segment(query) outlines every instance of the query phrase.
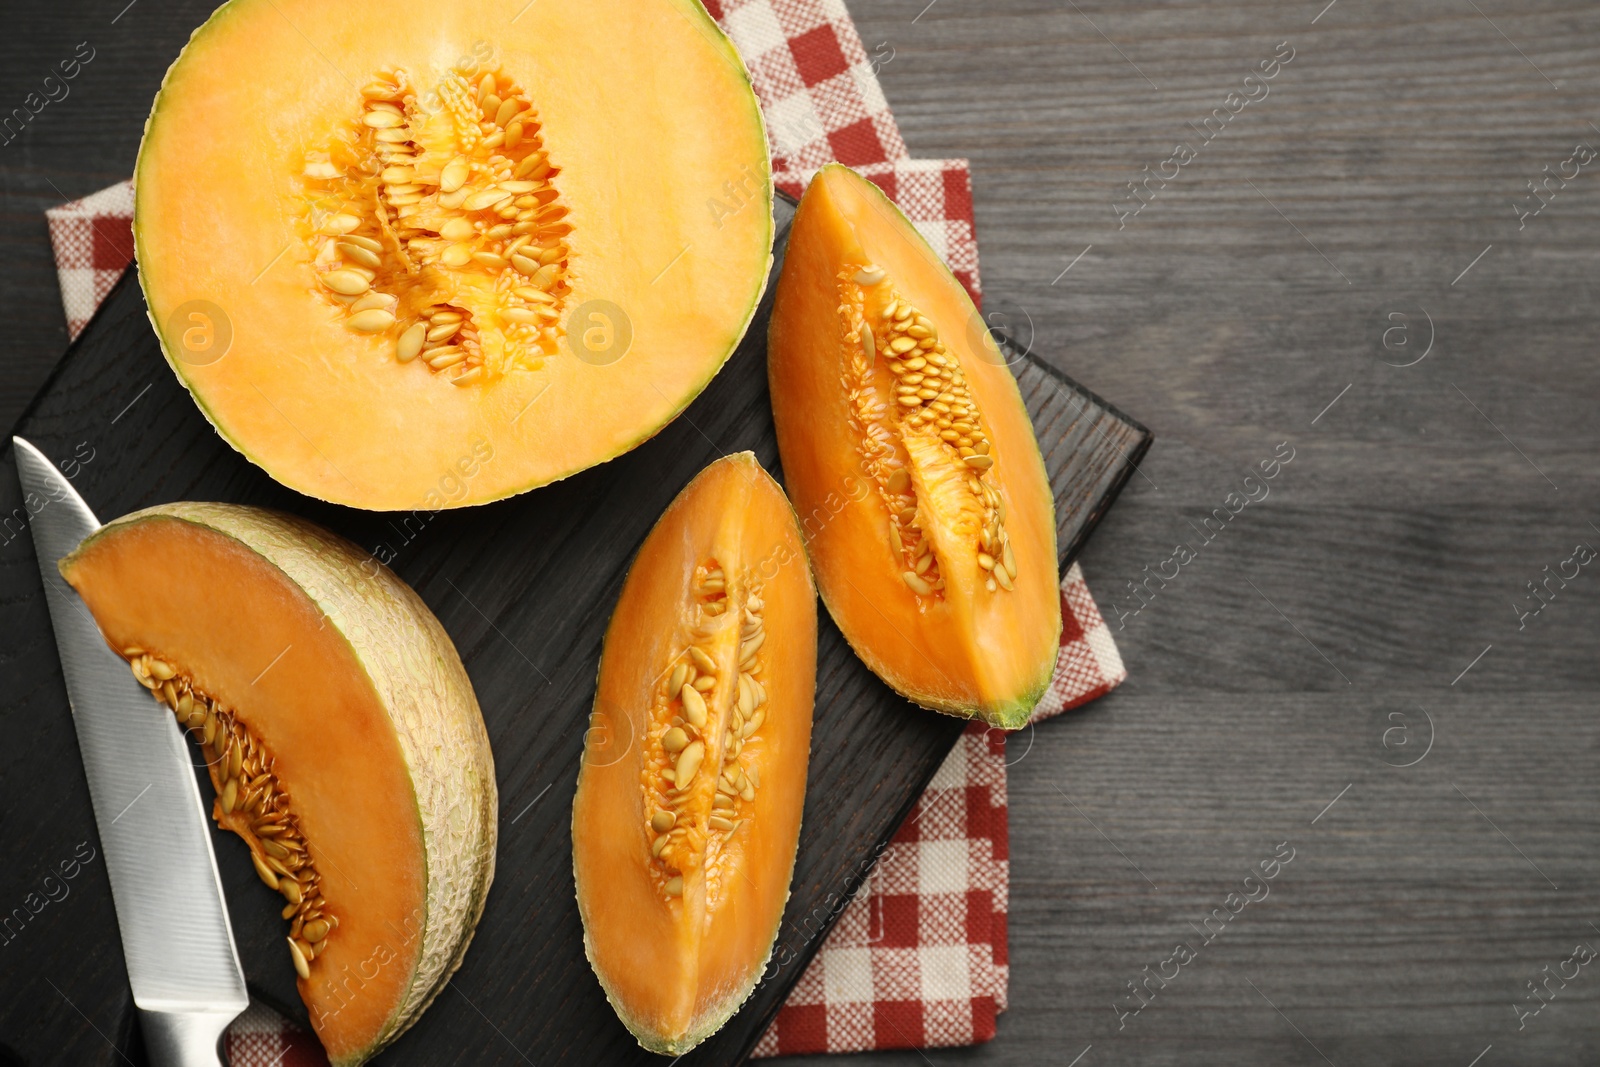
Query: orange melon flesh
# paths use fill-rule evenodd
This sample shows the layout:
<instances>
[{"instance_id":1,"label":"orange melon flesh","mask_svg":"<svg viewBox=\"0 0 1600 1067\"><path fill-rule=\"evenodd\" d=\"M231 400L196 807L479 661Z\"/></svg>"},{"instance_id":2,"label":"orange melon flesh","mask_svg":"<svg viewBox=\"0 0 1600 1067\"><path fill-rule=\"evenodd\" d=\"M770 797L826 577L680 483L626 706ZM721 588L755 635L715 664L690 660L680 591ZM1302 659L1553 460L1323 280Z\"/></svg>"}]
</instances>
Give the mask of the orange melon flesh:
<instances>
[{"instance_id":1,"label":"orange melon flesh","mask_svg":"<svg viewBox=\"0 0 1600 1067\"><path fill-rule=\"evenodd\" d=\"M752 990L771 952L788 894L805 792L816 666L816 599L794 515L783 493L748 452L716 461L688 485L660 519L632 565L607 633L594 709L573 811L574 872L588 955L610 1001L643 1047L679 1056L719 1028ZM705 757L687 786L661 859L653 857L652 815L670 808L675 784L663 781L661 770L682 768L664 743L674 724L705 744ZM740 696L742 608L759 603L765 637L746 664L765 691L758 725L732 749L727 744ZM693 664L688 644L695 643L714 664L715 686L704 695L708 724L699 731L686 729L686 705L666 691L678 664ZM714 806L723 768L739 768L751 790ZM706 596L697 594L712 562L721 567L726 589ZM733 831L719 831L709 821L714 814L741 820ZM719 599L730 606L713 616L704 605Z\"/></svg>"},{"instance_id":2,"label":"orange melon flesh","mask_svg":"<svg viewBox=\"0 0 1600 1067\"><path fill-rule=\"evenodd\" d=\"M769 379L785 481L802 523L821 595L854 650L891 687L924 707L1013 729L1021 727L1050 680L1061 633L1053 499L1032 426L1014 379L966 292L904 216L870 182L843 166L831 165L821 170L804 195L792 228L769 331ZM931 388L909 408L898 399L910 373L904 361L931 351L921 346L900 357L889 351L892 315L911 304L963 381L966 399ZM973 410L992 465L974 470L934 421L914 426L918 411L949 420L963 402ZM983 528L1001 512L983 494L992 492L1005 507L1001 530L1017 567L1012 589L993 588L995 573L979 554ZM912 542L927 540L940 588L920 593L905 576L915 572ZM906 472L908 491L897 491L896 470ZM870 351L859 329L864 323L870 333Z\"/></svg>"},{"instance_id":3,"label":"orange melon flesh","mask_svg":"<svg viewBox=\"0 0 1600 1067\"><path fill-rule=\"evenodd\" d=\"M326 912L339 920L298 987L333 1064L359 1063L392 1037L432 998L431 983L453 971L477 918L492 870L493 778L483 726L459 663L436 621L420 635L405 616L422 605L389 573L360 572L358 551L296 520L219 505L170 505L109 524L61 563L63 574L82 597L114 650L142 650L178 667L194 688L230 710L270 757L321 880ZM428 761L415 759L415 741L424 736L465 769L450 786L462 854L428 856ZM429 651L403 686L419 685L426 723L408 720L392 681L374 676L383 658L369 653L367 639L377 635L414 661L422 647ZM321 584L303 587L308 575L347 583L373 607L374 617L362 623L360 606ZM451 918L438 899L443 877L455 877L464 917ZM239 828L241 815L224 815L220 795L214 811L224 827ZM280 545L264 555L251 540Z\"/></svg>"},{"instance_id":4,"label":"orange melon flesh","mask_svg":"<svg viewBox=\"0 0 1600 1067\"><path fill-rule=\"evenodd\" d=\"M141 282L168 361L225 440L289 488L326 500L375 510L436 509L496 500L569 475L639 445L684 409L725 362L753 316L772 259L771 175L763 122L744 67L731 45L696 0L593 0L508 7L499 1L231 0L201 27L169 72L153 107L137 167L135 231ZM536 152L548 156L548 191L557 213L531 235L552 240L557 275L550 302L513 294L538 282L506 264L446 264L440 228L453 217L470 224L460 255L505 253L516 235L486 237L514 205L440 207L444 169L458 154L477 166L464 189L498 188L490 157L510 168ZM415 185L378 179L375 150L363 88L390 74L405 81L404 111L416 129ZM345 213L361 223L356 235L382 247L370 291L392 299L393 324L368 333L355 331L351 299L329 289L329 275L364 265L325 228ZM466 313L476 336L434 343L468 349L466 361L438 370L424 357L400 361L400 339L433 307ZM529 106L519 144L477 149L500 129L480 104L449 112L458 89L472 96L484 73L496 77L494 94ZM395 195L381 224L372 198L380 187L417 190Z\"/></svg>"}]
</instances>

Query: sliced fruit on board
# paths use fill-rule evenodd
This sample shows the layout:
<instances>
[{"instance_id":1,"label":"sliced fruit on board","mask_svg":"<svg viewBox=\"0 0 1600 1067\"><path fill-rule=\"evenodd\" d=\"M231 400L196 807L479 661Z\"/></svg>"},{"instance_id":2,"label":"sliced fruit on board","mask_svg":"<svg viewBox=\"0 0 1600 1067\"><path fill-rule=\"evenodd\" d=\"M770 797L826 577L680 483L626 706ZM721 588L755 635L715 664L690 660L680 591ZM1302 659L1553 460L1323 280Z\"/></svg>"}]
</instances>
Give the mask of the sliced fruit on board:
<instances>
[{"instance_id":1,"label":"sliced fruit on board","mask_svg":"<svg viewBox=\"0 0 1600 1067\"><path fill-rule=\"evenodd\" d=\"M791 230L769 330L769 381L785 481L801 520L822 598L856 653L891 687L922 706L1012 729L1022 727L1049 682L1061 631L1053 498L1037 441L1014 378L967 293L909 222L875 185L842 165L821 170L804 194Z\"/></svg>"},{"instance_id":2,"label":"sliced fruit on board","mask_svg":"<svg viewBox=\"0 0 1600 1067\"><path fill-rule=\"evenodd\" d=\"M202 25L167 74L150 114L137 168L134 230L141 281L167 360L224 439L286 486L322 499L375 510L440 509L502 498L578 472L638 445L682 411L720 369L747 328L766 283L773 240L771 172L763 121L745 69L730 43L696 0L600 0L508 10L500 0L351 0L231 0Z\"/></svg>"},{"instance_id":3,"label":"sliced fruit on board","mask_svg":"<svg viewBox=\"0 0 1600 1067\"><path fill-rule=\"evenodd\" d=\"M60 563L61 573L82 596L111 647L129 660L134 674L199 740L217 793L213 817L245 840L261 880L284 895L289 941L283 964L293 966L314 1027L335 1067L363 1063L415 1021L460 964L480 916L494 869L498 795L487 735L470 682L450 639L419 597L394 575L345 541L291 516L228 504L173 503L138 511L106 525Z\"/></svg>"},{"instance_id":4,"label":"sliced fruit on board","mask_svg":"<svg viewBox=\"0 0 1600 1067\"><path fill-rule=\"evenodd\" d=\"M719 1029L752 991L772 950L789 892L806 784L816 667L816 597L793 512L782 491L748 451L713 462L680 493L646 539L629 572L608 629L573 812L574 871L587 955L617 1015L646 1049L679 1056Z\"/></svg>"}]
</instances>

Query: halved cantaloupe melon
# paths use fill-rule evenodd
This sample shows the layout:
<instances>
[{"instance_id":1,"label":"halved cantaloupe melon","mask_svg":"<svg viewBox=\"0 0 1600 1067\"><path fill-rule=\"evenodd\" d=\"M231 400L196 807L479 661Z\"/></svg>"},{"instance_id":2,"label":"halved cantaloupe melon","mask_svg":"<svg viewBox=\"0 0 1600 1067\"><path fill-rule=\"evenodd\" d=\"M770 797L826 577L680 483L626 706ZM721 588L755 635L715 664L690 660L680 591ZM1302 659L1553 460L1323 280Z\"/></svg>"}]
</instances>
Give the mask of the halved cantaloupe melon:
<instances>
[{"instance_id":1,"label":"halved cantaloupe melon","mask_svg":"<svg viewBox=\"0 0 1600 1067\"><path fill-rule=\"evenodd\" d=\"M1014 729L1021 727L1049 682L1061 635L1053 497L1033 429L1013 376L966 292L910 223L874 185L846 167L831 164L818 174L804 195L792 227L769 330L769 379L785 481L801 519L821 595L855 652L895 690L925 707Z\"/></svg>"},{"instance_id":2,"label":"halved cantaloupe melon","mask_svg":"<svg viewBox=\"0 0 1600 1067\"><path fill-rule=\"evenodd\" d=\"M233 505L181 503L148 508L107 524L61 562L59 570L84 599L110 646L129 660L134 673L200 741L216 791L214 818L247 841L259 877L284 895L289 942L283 966L294 964L314 1028L335 1067L363 1063L415 1021L462 961L493 876L497 812L496 785L487 736L469 680L447 634L413 591L346 542L293 517Z\"/></svg>"},{"instance_id":3,"label":"halved cantaloupe melon","mask_svg":"<svg viewBox=\"0 0 1600 1067\"><path fill-rule=\"evenodd\" d=\"M792 510L782 491L748 451L712 463L684 489L645 540L627 578L604 642L598 688L573 810L574 874L588 957L614 1009L645 1049L679 1056L722 1026L753 989L772 950L789 890L806 784L816 665L816 597Z\"/></svg>"},{"instance_id":4,"label":"halved cantaloupe melon","mask_svg":"<svg viewBox=\"0 0 1600 1067\"><path fill-rule=\"evenodd\" d=\"M495 500L567 476L633 448L677 415L716 374L746 329L766 283L773 237L770 164L761 114L739 55L696 0L608 0L510 5L494 0L385 0L230 0L197 31L162 83L139 155L134 226L141 282L167 359L223 438L284 485L322 499L375 510L438 509Z\"/></svg>"}]
</instances>

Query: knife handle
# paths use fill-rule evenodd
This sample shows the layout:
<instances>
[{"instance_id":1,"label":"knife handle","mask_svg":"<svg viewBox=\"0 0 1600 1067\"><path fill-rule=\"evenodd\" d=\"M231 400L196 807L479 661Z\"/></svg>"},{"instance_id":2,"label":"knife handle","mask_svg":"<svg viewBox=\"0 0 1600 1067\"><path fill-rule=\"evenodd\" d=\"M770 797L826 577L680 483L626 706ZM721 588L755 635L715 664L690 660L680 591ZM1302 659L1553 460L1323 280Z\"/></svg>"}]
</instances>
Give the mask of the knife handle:
<instances>
[{"instance_id":1,"label":"knife handle","mask_svg":"<svg viewBox=\"0 0 1600 1067\"><path fill-rule=\"evenodd\" d=\"M140 1009L139 1013L146 1050L152 1067L225 1067L220 1051L220 1042L223 1032L239 1012L165 1011Z\"/></svg>"}]
</instances>

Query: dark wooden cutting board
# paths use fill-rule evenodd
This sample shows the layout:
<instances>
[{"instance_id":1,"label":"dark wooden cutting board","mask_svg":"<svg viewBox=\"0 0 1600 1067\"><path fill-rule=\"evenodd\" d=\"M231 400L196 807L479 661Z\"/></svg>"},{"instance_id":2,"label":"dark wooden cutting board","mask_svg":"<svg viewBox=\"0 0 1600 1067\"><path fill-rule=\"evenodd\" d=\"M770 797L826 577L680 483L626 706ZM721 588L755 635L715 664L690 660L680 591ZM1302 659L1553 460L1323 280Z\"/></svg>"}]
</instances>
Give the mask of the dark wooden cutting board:
<instances>
[{"instance_id":1,"label":"dark wooden cutting board","mask_svg":"<svg viewBox=\"0 0 1600 1067\"><path fill-rule=\"evenodd\" d=\"M218 438L161 359L131 270L36 398L16 429L58 461L102 520L172 499L223 500L279 508L309 517L382 556L421 594L454 640L474 683L493 746L502 806L497 873L481 925L462 969L424 1017L378 1063L442 1064L659 1064L619 1024L583 956L570 864L570 811L603 633L629 561L658 516L688 479L717 456L748 448L779 474L764 368L770 290L742 346L703 395L656 438L625 456L555 485L485 507L432 514L373 514L311 501L276 484ZM0 1063L108 1065L141 1058L111 898L20 493L8 441L0 458L0 737ZM722 1031L683 1060L691 1064L736 1063L752 1049L837 916L837 902L852 892L955 741L964 724L914 707L888 690L860 664L824 612L821 616L815 727L801 843L776 959L791 958ZM1076 554L1151 442L1147 431L1036 358L1010 351L1054 483L1064 562ZM218 832L215 842L241 958L254 994L302 1019L276 896L258 882L239 839ZM779 202L779 264L793 205Z\"/></svg>"}]
</instances>

